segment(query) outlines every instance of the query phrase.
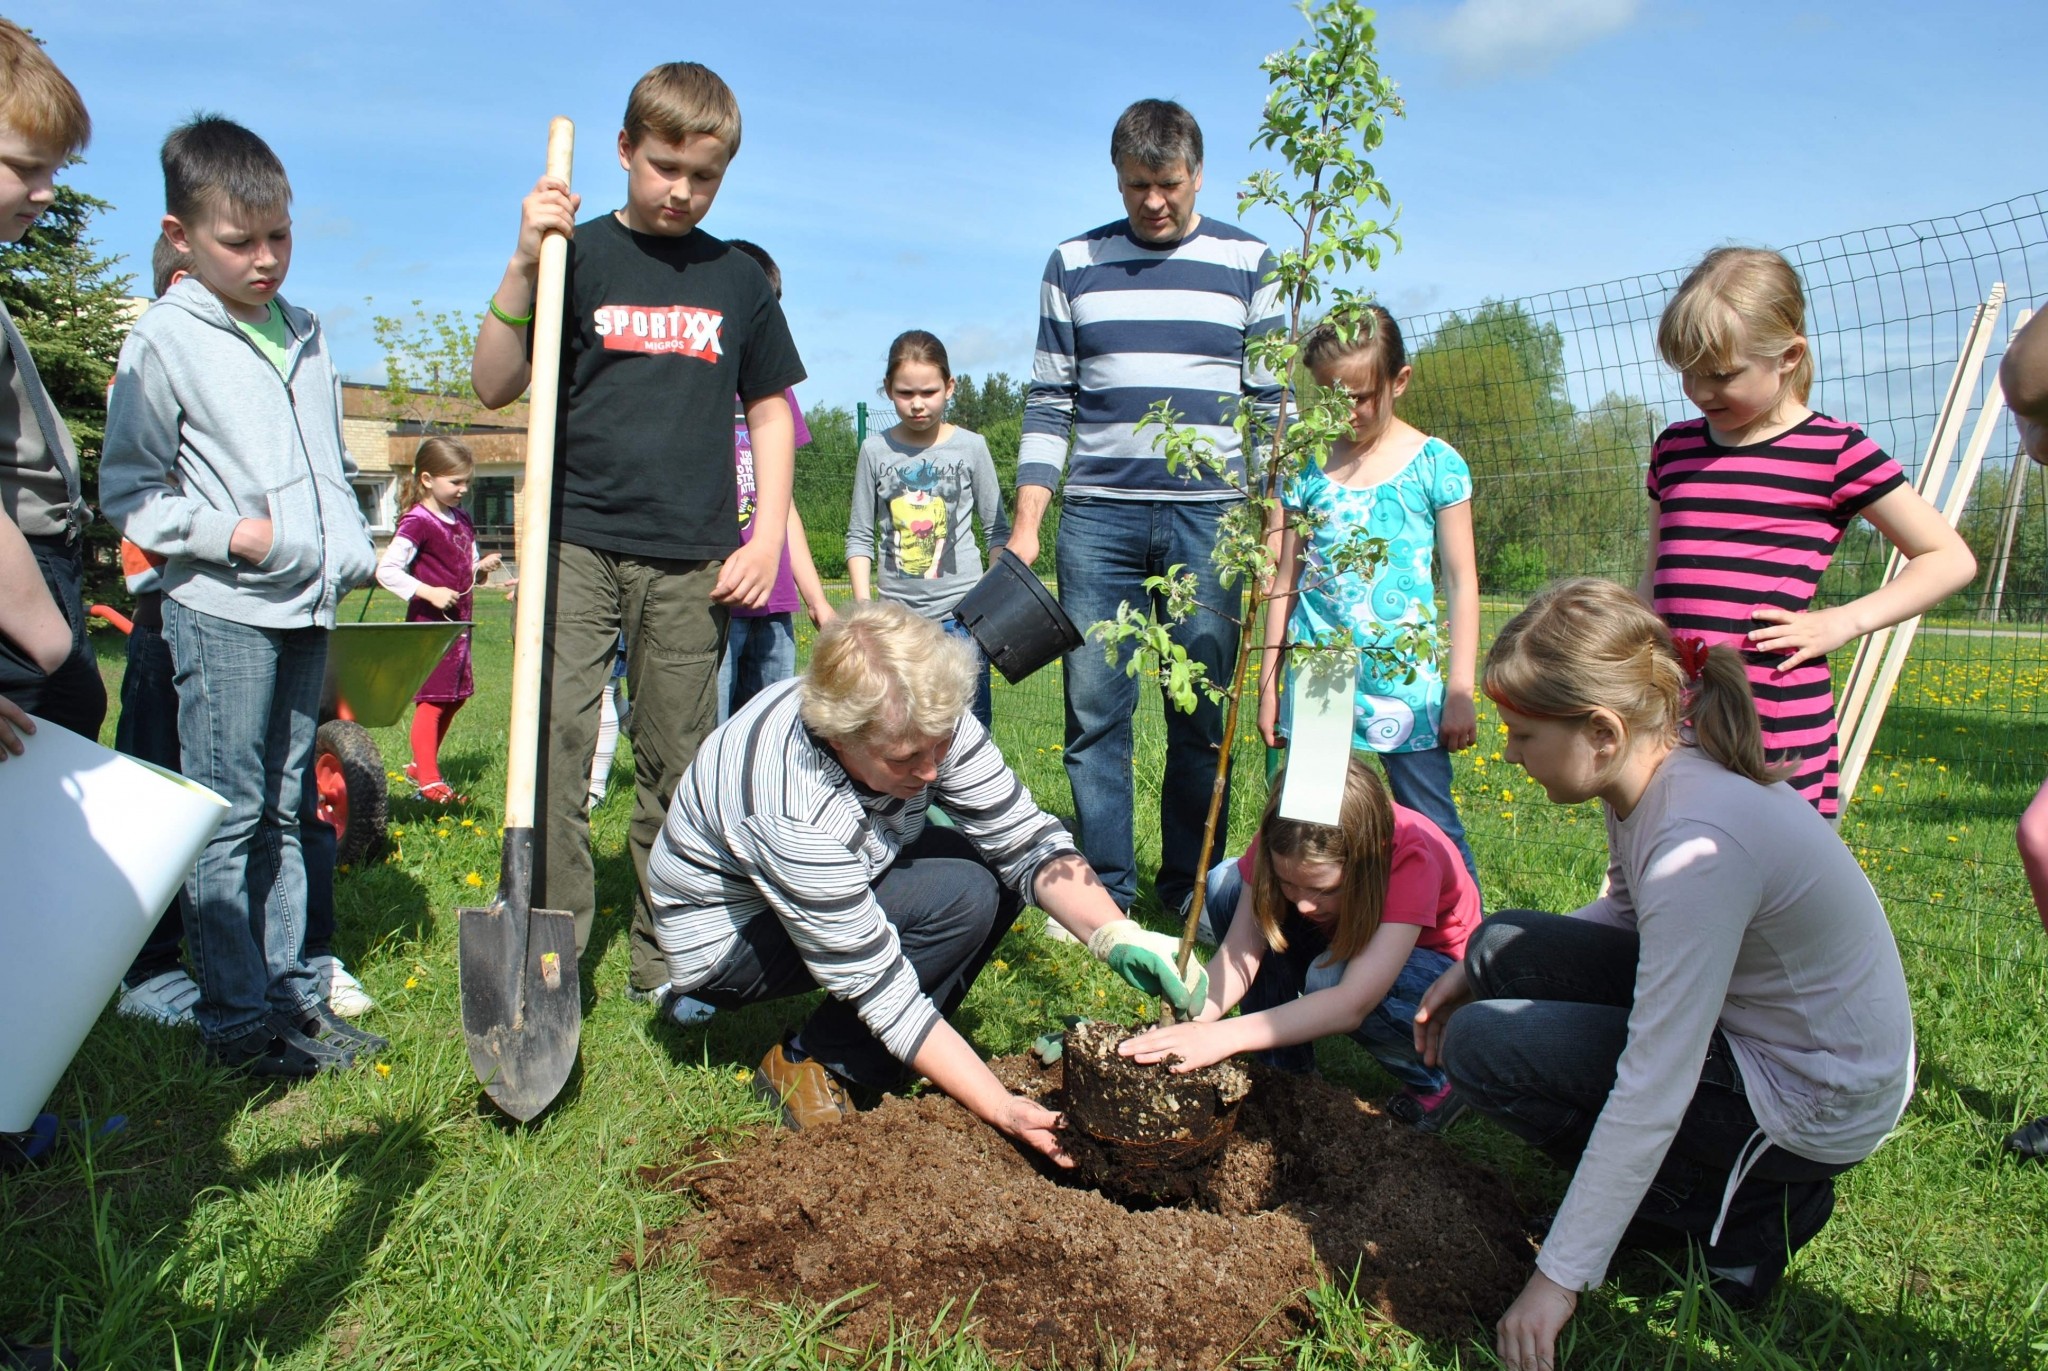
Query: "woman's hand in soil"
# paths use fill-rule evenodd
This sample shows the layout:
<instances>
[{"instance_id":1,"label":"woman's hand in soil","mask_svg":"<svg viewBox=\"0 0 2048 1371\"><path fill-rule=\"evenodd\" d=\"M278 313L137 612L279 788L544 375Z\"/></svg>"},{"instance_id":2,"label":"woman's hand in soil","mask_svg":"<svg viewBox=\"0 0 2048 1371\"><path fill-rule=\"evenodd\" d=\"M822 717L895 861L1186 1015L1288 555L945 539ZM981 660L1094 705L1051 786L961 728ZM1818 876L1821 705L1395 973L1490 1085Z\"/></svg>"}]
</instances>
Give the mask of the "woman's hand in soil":
<instances>
[{"instance_id":1,"label":"woman's hand in soil","mask_svg":"<svg viewBox=\"0 0 2048 1371\"><path fill-rule=\"evenodd\" d=\"M1225 1020L1205 1023L1193 1022L1158 1026L1127 1039L1118 1046L1119 1054L1149 1065L1175 1057L1170 1069L1177 1073L1198 1070L1234 1056L1229 1044Z\"/></svg>"},{"instance_id":2,"label":"woman's hand in soil","mask_svg":"<svg viewBox=\"0 0 2048 1371\"><path fill-rule=\"evenodd\" d=\"M1003 1132L1045 1155L1061 1167L1070 1168L1075 1165L1074 1159L1066 1152L1057 1134L1065 1123L1063 1115L1047 1109L1034 1100L1022 1095L1011 1095L1002 1114L988 1122Z\"/></svg>"},{"instance_id":3,"label":"woman's hand in soil","mask_svg":"<svg viewBox=\"0 0 2048 1371\"><path fill-rule=\"evenodd\" d=\"M1433 1067L1439 1065L1443 1038L1451 1015L1460 1007L1476 997L1462 959L1445 970L1426 992L1414 1017L1414 1047L1426 1064Z\"/></svg>"},{"instance_id":4,"label":"woman's hand in soil","mask_svg":"<svg viewBox=\"0 0 2048 1371\"><path fill-rule=\"evenodd\" d=\"M1555 1347L1557 1337L1576 1309L1578 1294L1552 1280L1539 1270L1533 1274L1517 1299L1497 1325L1496 1351L1508 1371L1552 1371L1556 1364Z\"/></svg>"}]
</instances>

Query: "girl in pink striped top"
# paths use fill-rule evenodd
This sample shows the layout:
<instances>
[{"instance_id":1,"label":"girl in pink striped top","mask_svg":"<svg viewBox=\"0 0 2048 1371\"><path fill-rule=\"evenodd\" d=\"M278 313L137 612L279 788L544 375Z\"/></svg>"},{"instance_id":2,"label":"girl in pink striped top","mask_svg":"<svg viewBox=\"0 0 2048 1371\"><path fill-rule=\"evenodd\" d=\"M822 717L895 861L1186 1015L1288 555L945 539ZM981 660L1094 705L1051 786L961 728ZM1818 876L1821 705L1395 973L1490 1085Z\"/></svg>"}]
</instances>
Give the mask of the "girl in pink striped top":
<instances>
[{"instance_id":1,"label":"girl in pink striped top","mask_svg":"<svg viewBox=\"0 0 2048 1371\"><path fill-rule=\"evenodd\" d=\"M1898 464L1857 427L1807 408L1813 373L1801 281L1786 260L1775 252L1728 247L1711 251L1684 281L1661 317L1657 342L1663 359L1682 374L1684 392L1703 417L1668 427L1655 443L1646 479L1652 511L1648 567L1639 593L1671 627L1738 650L1747 668L1767 750L1775 763L1790 763L1792 786L1826 817L1838 814L1836 724L1827 653L1876 629L1919 615L1971 581L1976 562L1962 539L1906 481ZM1814 593L1849 522L1860 513L1909 560L1896 580L1848 603L1811 610Z\"/></svg>"}]
</instances>

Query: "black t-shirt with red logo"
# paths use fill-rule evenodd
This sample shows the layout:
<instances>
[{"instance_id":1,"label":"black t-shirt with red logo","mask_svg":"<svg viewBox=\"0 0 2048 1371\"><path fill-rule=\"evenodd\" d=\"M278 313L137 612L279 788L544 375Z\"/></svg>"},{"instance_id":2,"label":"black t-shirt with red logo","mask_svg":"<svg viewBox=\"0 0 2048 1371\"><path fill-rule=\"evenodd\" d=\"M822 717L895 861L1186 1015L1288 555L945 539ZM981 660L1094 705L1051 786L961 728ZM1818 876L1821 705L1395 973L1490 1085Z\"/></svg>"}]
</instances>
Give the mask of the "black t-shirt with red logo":
<instances>
[{"instance_id":1,"label":"black t-shirt with red logo","mask_svg":"<svg viewBox=\"0 0 2048 1371\"><path fill-rule=\"evenodd\" d=\"M775 295L756 262L699 229L677 239L634 233L608 213L579 224L571 244L565 327L555 526L557 538L583 547L642 556L689 560L723 558L739 548L732 416L734 395L749 400L784 391L806 376Z\"/></svg>"}]
</instances>

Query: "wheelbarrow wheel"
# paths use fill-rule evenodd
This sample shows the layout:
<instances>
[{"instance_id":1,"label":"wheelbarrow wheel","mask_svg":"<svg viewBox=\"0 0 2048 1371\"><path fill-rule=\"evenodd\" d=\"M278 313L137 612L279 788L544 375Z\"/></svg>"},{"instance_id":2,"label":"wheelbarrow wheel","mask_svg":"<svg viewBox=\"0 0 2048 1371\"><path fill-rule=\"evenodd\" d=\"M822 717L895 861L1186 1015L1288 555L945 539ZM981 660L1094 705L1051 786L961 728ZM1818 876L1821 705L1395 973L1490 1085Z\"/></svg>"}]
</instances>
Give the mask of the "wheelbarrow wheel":
<instances>
[{"instance_id":1,"label":"wheelbarrow wheel","mask_svg":"<svg viewBox=\"0 0 2048 1371\"><path fill-rule=\"evenodd\" d=\"M375 855L384 846L388 817L388 797L381 753L366 729L353 721L336 719L321 724L316 735L315 764L320 817L333 827L337 836L337 862L344 864L356 863Z\"/></svg>"}]
</instances>

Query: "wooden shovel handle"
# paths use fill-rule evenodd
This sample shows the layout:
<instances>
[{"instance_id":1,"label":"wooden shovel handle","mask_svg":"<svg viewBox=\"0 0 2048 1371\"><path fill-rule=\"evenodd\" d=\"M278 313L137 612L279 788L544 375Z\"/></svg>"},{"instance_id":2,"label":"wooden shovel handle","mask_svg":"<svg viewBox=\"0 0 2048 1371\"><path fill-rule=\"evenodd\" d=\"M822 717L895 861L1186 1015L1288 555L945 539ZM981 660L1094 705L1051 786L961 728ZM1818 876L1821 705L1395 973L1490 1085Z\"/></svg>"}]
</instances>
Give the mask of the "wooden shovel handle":
<instances>
[{"instance_id":1,"label":"wooden shovel handle","mask_svg":"<svg viewBox=\"0 0 2048 1371\"><path fill-rule=\"evenodd\" d=\"M519 541L520 584L516 607L505 826L514 829L534 827L545 617L547 602L552 503L568 238L552 231L541 244L535 297L524 494ZM573 159L573 123L558 116L550 122L546 174L569 184Z\"/></svg>"}]
</instances>

